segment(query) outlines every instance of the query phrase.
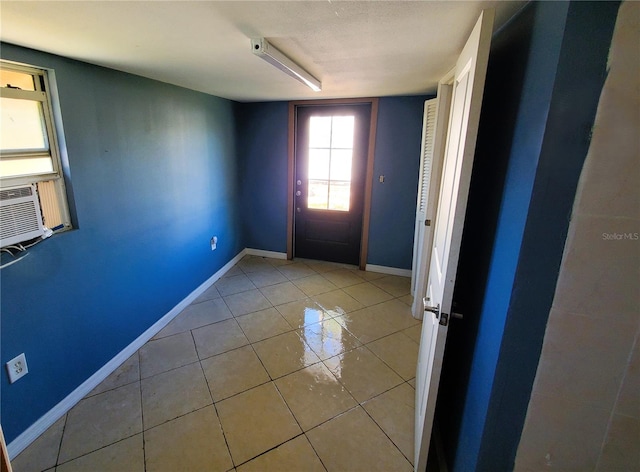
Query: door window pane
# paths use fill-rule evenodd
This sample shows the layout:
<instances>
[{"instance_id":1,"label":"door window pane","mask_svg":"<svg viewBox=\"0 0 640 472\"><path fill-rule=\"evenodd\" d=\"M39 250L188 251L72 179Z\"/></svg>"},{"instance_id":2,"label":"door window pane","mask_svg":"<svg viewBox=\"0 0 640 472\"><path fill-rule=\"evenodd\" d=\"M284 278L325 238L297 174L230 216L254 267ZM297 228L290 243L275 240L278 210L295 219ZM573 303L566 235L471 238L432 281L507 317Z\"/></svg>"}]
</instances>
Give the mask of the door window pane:
<instances>
[{"instance_id":1,"label":"door window pane","mask_svg":"<svg viewBox=\"0 0 640 472\"><path fill-rule=\"evenodd\" d=\"M350 203L350 182L343 182L331 181L329 195L329 203L328 208L329 210L348 211Z\"/></svg>"},{"instance_id":2,"label":"door window pane","mask_svg":"<svg viewBox=\"0 0 640 472\"><path fill-rule=\"evenodd\" d=\"M0 134L0 149L4 151L21 151L32 150L43 151L48 149L42 106L40 102L28 100L24 100L1 97Z\"/></svg>"},{"instance_id":3,"label":"door window pane","mask_svg":"<svg viewBox=\"0 0 640 472\"><path fill-rule=\"evenodd\" d=\"M350 149L353 147L354 125L354 116L335 116L333 118L331 140L331 148L337 148Z\"/></svg>"},{"instance_id":4,"label":"door window pane","mask_svg":"<svg viewBox=\"0 0 640 472\"><path fill-rule=\"evenodd\" d=\"M340 211L348 211L350 206L350 197L355 116L318 116L310 118L308 158L308 179L307 208Z\"/></svg>"},{"instance_id":5,"label":"door window pane","mask_svg":"<svg viewBox=\"0 0 640 472\"><path fill-rule=\"evenodd\" d=\"M328 209L329 193L329 182L325 180L321 181L313 180L309 180L308 185L309 187L307 204L308 208L313 209Z\"/></svg>"},{"instance_id":6,"label":"door window pane","mask_svg":"<svg viewBox=\"0 0 640 472\"><path fill-rule=\"evenodd\" d=\"M309 163L308 178L315 180L329 180L330 158L330 149L309 149Z\"/></svg>"},{"instance_id":7,"label":"door window pane","mask_svg":"<svg viewBox=\"0 0 640 472\"><path fill-rule=\"evenodd\" d=\"M334 180L351 181L352 156L352 149L340 150L333 149L331 153L330 180Z\"/></svg>"},{"instance_id":8,"label":"door window pane","mask_svg":"<svg viewBox=\"0 0 640 472\"><path fill-rule=\"evenodd\" d=\"M309 148L329 148L331 145L331 117L316 116L310 118L310 131Z\"/></svg>"}]
</instances>

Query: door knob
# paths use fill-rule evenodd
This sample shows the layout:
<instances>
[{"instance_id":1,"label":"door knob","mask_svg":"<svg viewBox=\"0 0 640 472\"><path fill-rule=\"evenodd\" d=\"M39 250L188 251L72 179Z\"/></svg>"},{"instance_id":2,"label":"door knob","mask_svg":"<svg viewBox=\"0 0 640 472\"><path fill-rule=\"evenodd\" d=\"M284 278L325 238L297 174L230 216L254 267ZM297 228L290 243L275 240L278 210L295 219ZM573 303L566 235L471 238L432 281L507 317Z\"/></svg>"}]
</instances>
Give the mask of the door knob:
<instances>
[{"instance_id":1,"label":"door knob","mask_svg":"<svg viewBox=\"0 0 640 472\"><path fill-rule=\"evenodd\" d=\"M440 306L438 303L435 307L427 304L427 298L423 299L423 303L424 311L428 311L433 313L438 317L440 313Z\"/></svg>"}]
</instances>

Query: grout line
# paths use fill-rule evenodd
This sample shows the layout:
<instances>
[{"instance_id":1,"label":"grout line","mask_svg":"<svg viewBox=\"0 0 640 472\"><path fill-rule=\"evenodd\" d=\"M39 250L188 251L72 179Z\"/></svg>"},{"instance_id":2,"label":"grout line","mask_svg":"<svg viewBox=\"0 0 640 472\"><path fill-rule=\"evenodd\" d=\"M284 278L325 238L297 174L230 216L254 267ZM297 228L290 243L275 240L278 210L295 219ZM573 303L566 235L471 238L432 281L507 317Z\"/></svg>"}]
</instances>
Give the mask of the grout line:
<instances>
[{"instance_id":1,"label":"grout line","mask_svg":"<svg viewBox=\"0 0 640 472\"><path fill-rule=\"evenodd\" d=\"M135 354L138 358L138 381L140 397L141 423L142 430L143 458L143 467L146 472L147 468L146 436L145 433L146 430L144 420L144 406L142 390L142 372L140 354L140 349L138 349Z\"/></svg>"}]
</instances>

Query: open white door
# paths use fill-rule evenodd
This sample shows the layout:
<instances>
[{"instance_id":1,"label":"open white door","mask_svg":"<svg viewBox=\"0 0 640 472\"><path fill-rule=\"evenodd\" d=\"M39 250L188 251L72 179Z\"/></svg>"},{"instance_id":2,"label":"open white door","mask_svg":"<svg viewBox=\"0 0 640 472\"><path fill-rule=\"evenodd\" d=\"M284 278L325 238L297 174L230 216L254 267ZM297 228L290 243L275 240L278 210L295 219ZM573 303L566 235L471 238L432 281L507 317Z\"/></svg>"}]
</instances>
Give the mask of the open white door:
<instances>
[{"instance_id":1,"label":"open white door","mask_svg":"<svg viewBox=\"0 0 640 472\"><path fill-rule=\"evenodd\" d=\"M424 471L426 466L440 376L456 275L474 154L494 17L494 10L484 10L481 15L455 65L450 118L446 141L445 155L434 232L426 295L424 303L425 316L423 323L416 378L416 402L414 471Z\"/></svg>"},{"instance_id":2,"label":"open white door","mask_svg":"<svg viewBox=\"0 0 640 472\"><path fill-rule=\"evenodd\" d=\"M451 100L453 69L451 77L446 83L441 80L438 87L437 98L425 101L423 123L420 171L415 223L411 293L413 297L412 313L415 319L423 319L424 310L422 300L426 293L426 284L430 261L436 210L439 192L446 137Z\"/></svg>"}]
</instances>

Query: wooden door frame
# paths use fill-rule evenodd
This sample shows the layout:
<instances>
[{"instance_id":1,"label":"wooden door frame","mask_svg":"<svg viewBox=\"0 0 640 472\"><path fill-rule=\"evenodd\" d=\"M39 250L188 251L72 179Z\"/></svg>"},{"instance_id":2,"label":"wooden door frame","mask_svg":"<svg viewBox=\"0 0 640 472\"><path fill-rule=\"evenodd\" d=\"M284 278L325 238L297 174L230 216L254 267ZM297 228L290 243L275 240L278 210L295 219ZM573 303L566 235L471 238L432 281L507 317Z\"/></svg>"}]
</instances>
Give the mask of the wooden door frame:
<instances>
[{"instance_id":1,"label":"wooden door frame","mask_svg":"<svg viewBox=\"0 0 640 472\"><path fill-rule=\"evenodd\" d=\"M301 106L333 106L357 104L371 104L371 111L365 181L363 215L359 262L359 269L365 270L368 251L368 242L371 206L371 197L373 182L374 158L379 98L355 98L348 99L305 100L289 102L288 119L288 186L287 209L287 259L293 259L294 245L294 215L295 160L296 107Z\"/></svg>"}]
</instances>

